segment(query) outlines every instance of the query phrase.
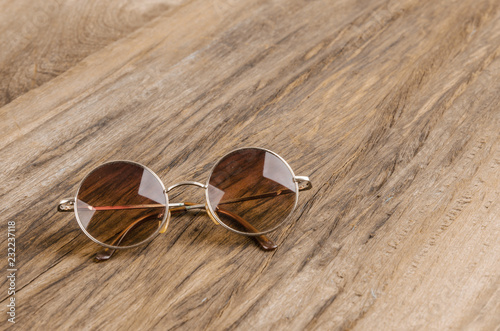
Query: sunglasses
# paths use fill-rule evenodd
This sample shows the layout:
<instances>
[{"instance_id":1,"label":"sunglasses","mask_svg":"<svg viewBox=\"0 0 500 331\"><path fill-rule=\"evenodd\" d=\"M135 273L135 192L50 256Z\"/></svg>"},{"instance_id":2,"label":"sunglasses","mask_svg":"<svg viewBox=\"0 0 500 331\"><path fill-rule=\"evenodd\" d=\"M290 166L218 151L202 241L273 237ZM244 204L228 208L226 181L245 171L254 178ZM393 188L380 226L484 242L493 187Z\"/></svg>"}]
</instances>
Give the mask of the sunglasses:
<instances>
[{"instance_id":1,"label":"sunglasses","mask_svg":"<svg viewBox=\"0 0 500 331\"><path fill-rule=\"evenodd\" d=\"M96 262L107 260L114 254L115 250L136 247L150 241L158 234L166 231L172 213L194 210L204 210L213 221L229 230L242 235L251 236L263 250L272 250L278 247L266 234L276 230L285 223L298 204L298 192L313 188L307 176L295 176L291 168L285 160L274 152L260 148L243 148L229 152L215 163L206 184L192 181L181 182L166 188L158 176L146 166L130 161L114 161L105 163L93 169L81 182L75 198L65 199L58 204L58 212L74 212L78 223L83 231L91 240L104 247L95 257ZM192 185L205 189L205 204L187 202L169 203L168 193L174 189L186 185Z\"/></svg>"}]
</instances>

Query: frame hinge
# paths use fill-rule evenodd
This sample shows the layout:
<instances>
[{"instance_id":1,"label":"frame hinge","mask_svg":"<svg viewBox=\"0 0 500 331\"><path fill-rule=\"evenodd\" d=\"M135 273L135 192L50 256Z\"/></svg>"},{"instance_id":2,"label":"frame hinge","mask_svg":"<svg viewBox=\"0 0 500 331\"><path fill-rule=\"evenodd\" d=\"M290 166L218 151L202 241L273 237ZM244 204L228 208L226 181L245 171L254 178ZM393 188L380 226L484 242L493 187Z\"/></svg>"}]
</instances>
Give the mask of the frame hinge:
<instances>
[{"instance_id":1,"label":"frame hinge","mask_svg":"<svg viewBox=\"0 0 500 331\"><path fill-rule=\"evenodd\" d=\"M75 199L74 198L70 198L68 199L64 199L60 201L57 210L60 212L70 212L74 210Z\"/></svg>"}]
</instances>

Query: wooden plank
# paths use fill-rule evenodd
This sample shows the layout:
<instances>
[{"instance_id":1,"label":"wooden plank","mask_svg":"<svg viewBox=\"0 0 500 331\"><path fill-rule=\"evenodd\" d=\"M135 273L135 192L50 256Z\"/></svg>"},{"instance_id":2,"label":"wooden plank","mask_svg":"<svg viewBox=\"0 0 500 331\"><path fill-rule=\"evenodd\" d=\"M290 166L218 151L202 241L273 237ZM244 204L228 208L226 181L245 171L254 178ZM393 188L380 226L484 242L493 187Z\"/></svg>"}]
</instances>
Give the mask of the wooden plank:
<instances>
[{"instance_id":1,"label":"wooden plank","mask_svg":"<svg viewBox=\"0 0 500 331\"><path fill-rule=\"evenodd\" d=\"M108 329L128 328L185 329L437 329L454 328L494 329L500 325L500 224L499 220L500 112L500 10L497 1L426 2L346 1L213 1L191 1L115 42L99 49L55 78L0 108L1 213L6 220L16 220L19 267L18 290L19 325L25 328L75 328ZM93 167L110 159L130 159L150 166L168 185L183 180L205 181L212 163L229 150L246 145L264 146L284 156L299 175L311 175L314 190L301 194L300 205L289 224L271 236L281 245L273 253L262 253L250 239L229 233L200 213L175 216L167 233L142 248L122 251L106 263L96 264L91 261L98 247L85 237L71 215L55 213L56 202L75 193L80 180ZM171 196L172 201L203 199L200 191L193 189Z\"/></svg>"},{"instance_id":2,"label":"wooden plank","mask_svg":"<svg viewBox=\"0 0 500 331\"><path fill-rule=\"evenodd\" d=\"M153 1L125 1L121 0L105 1L88 1L84 2L55 0L42 1L22 0L20 1L1 1L0 6L0 43L2 47L0 55L0 106L4 105L26 92L41 85L69 69L88 55L135 31L159 16L171 15L184 1L171 0Z\"/></svg>"}]
</instances>

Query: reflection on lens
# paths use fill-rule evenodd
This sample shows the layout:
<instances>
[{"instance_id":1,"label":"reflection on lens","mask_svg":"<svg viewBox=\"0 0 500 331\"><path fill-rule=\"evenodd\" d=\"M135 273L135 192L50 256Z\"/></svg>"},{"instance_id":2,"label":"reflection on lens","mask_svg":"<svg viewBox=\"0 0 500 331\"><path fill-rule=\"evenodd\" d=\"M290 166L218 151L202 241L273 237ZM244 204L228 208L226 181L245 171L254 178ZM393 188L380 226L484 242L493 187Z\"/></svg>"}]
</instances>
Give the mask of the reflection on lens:
<instances>
[{"instance_id":1,"label":"reflection on lens","mask_svg":"<svg viewBox=\"0 0 500 331\"><path fill-rule=\"evenodd\" d=\"M149 239L158 229L166 213L167 199L162 185L158 178L149 170L142 166L129 162L119 161L105 164L95 169L84 179L77 194L76 207L76 214L81 224L90 235L99 242L113 246L128 246L137 244Z\"/></svg>"},{"instance_id":2,"label":"reflection on lens","mask_svg":"<svg viewBox=\"0 0 500 331\"><path fill-rule=\"evenodd\" d=\"M264 150L253 148L236 150L224 157L215 167L210 178L208 188L208 198L210 207L224 224L235 230L249 234L254 233L266 232L274 229L280 225L294 209L297 193L296 184L293 179L293 174L285 163L274 154Z\"/></svg>"}]
</instances>

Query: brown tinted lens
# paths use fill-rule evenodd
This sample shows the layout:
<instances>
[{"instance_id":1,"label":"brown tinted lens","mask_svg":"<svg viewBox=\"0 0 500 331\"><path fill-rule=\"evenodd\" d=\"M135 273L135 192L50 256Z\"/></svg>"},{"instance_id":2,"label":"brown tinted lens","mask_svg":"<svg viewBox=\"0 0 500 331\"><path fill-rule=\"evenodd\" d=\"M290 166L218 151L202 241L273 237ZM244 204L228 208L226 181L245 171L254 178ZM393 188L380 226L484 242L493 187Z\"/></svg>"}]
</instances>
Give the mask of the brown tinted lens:
<instances>
[{"instance_id":1,"label":"brown tinted lens","mask_svg":"<svg viewBox=\"0 0 500 331\"><path fill-rule=\"evenodd\" d=\"M157 231L166 211L167 200L162 184L152 172L137 164L126 162L111 162L103 165L93 170L83 181L78 192L76 204L76 213L81 224L91 236L100 242L113 246L130 246L141 242L149 238Z\"/></svg>"},{"instance_id":2,"label":"brown tinted lens","mask_svg":"<svg viewBox=\"0 0 500 331\"><path fill-rule=\"evenodd\" d=\"M208 199L211 207L221 221L232 229L249 234L270 231L279 226L293 210L296 199L296 184L293 179L293 175L288 167L280 158L269 152L254 148L235 151L224 157L215 167L209 181L208 192Z\"/></svg>"}]
</instances>

